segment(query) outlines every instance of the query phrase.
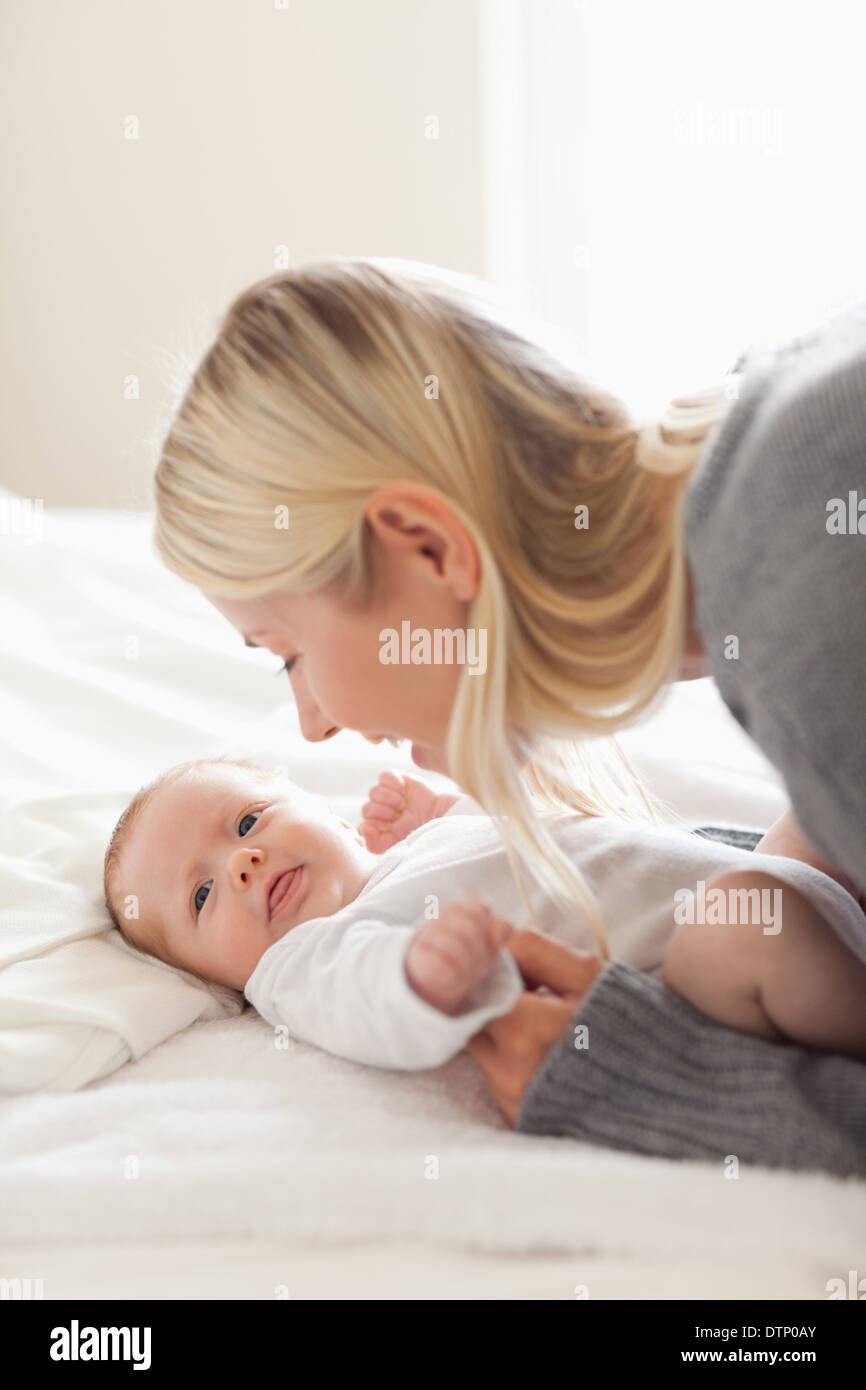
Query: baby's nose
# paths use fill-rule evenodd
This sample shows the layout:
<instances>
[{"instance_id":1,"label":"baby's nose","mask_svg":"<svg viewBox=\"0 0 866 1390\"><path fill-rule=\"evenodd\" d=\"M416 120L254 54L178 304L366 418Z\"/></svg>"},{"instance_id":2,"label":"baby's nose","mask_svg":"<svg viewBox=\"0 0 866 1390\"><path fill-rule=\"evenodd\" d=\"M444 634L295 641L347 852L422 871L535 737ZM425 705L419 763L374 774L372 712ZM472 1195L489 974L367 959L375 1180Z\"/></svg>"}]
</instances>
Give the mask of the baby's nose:
<instances>
[{"instance_id":1,"label":"baby's nose","mask_svg":"<svg viewBox=\"0 0 866 1390\"><path fill-rule=\"evenodd\" d=\"M264 865L266 861L266 853L261 847L239 847L233 852L230 863L230 871L233 881L240 886L247 886L255 875Z\"/></svg>"}]
</instances>

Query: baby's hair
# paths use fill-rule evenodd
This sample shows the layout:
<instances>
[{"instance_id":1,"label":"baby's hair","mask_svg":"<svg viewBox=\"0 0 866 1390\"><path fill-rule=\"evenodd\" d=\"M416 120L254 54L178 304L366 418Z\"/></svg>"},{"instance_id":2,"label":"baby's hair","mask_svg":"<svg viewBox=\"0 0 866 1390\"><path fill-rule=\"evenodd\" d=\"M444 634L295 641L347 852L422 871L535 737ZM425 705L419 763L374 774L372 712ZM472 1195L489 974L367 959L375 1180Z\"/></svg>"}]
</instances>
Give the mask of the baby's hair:
<instances>
[{"instance_id":1,"label":"baby's hair","mask_svg":"<svg viewBox=\"0 0 866 1390\"><path fill-rule=\"evenodd\" d=\"M174 959L166 939L164 925L160 922L153 925L147 934L136 930L136 916L126 917L116 899L120 863L134 831L145 809L160 791L194 770L210 766L225 766L240 767L257 775L263 780L270 780L280 774L252 761L222 756L187 761L172 767L139 789L121 814L112 832L105 855L103 885L105 902L113 924L129 943L141 951L184 969L190 969Z\"/></svg>"}]
</instances>

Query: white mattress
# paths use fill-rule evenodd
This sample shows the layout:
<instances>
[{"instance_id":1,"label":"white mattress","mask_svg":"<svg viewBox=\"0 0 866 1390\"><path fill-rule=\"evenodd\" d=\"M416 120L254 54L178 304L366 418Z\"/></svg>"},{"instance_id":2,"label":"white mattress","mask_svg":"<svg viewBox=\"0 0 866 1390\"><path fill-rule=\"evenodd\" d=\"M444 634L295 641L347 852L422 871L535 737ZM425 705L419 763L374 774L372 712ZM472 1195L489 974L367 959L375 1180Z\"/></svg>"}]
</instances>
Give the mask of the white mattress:
<instances>
[{"instance_id":1,"label":"white mattress","mask_svg":"<svg viewBox=\"0 0 866 1390\"><path fill-rule=\"evenodd\" d=\"M464 1054L436 1072L401 1074L363 1068L297 1043L277 1051L271 1030L251 1009L233 1017L215 1006L209 1017L181 1028L125 1063L122 1040L105 1076L75 1089L9 1096L0 1102L0 1277L43 1278L45 1297L274 1297L277 1285L293 1297L572 1297L580 1284L594 1297L823 1298L827 1280L859 1266L866 1224L865 1183L748 1168L729 1182L718 1165L661 1161L508 1130L471 1059ZM240 638L195 592L166 573L149 551L150 520L132 513L45 513L42 543L0 547L2 686L5 907L15 912L17 884L34 930L56 942L104 934L97 868L113 820L137 785L176 761L229 751L282 764L352 819L382 766L411 767L407 754L344 733L319 747L303 743L276 658L244 648ZM785 805L778 778L729 717L709 681L680 685L651 719L621 739L659 792L689 819L765 827ZM429 1155L439 1158L439 1179L424 1177Z\"/></svg>"}]
</instances>

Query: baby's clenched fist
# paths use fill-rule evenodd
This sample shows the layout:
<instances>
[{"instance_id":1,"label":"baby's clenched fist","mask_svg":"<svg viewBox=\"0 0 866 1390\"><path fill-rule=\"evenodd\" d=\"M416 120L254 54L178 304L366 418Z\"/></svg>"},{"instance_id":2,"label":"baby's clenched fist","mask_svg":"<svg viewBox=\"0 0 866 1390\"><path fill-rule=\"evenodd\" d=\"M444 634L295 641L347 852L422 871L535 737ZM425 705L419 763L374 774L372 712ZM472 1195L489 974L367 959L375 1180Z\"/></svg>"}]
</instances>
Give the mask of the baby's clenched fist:
<instances>
[{"instance_id":1,"label":"baby's clenched fist","mask_svg":"<svg viewBox=\"0 0 866 1390\"><path fill-rule=\"evenodd\" d=\"M398 772L388 770L381 773L377 783L369 792L369 798L362 808L362 817L359 829L368 850L373 853L382 853L431 820L442 816L459 798L453 794L438 793L419 780Z\"/></svg>"},{"instance_id":2,"label":"baby's clenched fist","mask_svg":"<svg viewBox=\"0 0 866 1390\"><path fill-rule=\"evenodd\" d=\"M418 930L410 943L405 960L406 975L415 992L428 1003L448 1014L456 1013L471 989L491 968L501 947L514 931L512 924L496 916L488 904L476 897L452 902L443 909L439 918L431 920Z\"/></svg>"}]
</instances>

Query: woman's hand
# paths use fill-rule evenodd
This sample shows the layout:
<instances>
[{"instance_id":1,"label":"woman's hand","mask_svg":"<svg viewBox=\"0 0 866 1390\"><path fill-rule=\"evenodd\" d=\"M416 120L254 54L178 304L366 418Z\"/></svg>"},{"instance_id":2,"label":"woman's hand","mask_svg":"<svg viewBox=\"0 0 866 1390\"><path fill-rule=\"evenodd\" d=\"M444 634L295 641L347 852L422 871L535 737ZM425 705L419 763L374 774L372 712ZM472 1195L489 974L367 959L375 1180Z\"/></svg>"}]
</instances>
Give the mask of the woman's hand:
<instances>
[{"instance_id":1,"label":"woman's hand","mask_svg":"<svg viewBox=\"0 0 866 1390\"><path fill-rule=\"evenodd\" d=\"M523 929L514 933L505 947L513 955L528 987L509 1013L493 1020L467 1043L467 1049L476 1060L509 1123L513 1126L530 1082L551 1048L561 1040L589 988L604 966L604 961L595 954L578 950L536 931Z\"/></svg>"}]
</instances>

